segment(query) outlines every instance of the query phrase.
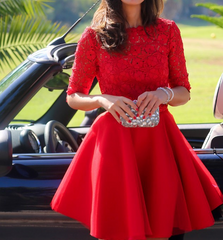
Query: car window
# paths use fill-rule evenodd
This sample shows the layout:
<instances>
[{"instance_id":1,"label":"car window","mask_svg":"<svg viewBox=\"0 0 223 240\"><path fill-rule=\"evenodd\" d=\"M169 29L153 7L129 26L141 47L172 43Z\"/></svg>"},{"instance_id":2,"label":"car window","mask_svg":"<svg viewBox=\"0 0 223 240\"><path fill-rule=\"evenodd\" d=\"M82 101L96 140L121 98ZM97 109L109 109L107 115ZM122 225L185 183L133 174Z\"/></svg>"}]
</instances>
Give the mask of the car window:
<instances>
[{"instance_id":1,"label":"car window","mask_svg":"<svg viewBox=\"0 0 223 240\"><path fill-rule=\"evenodd\" d=\"M17 115L14 119L13 122L25 123L29 123L37 120L45 113L46 113L51 106L59 96L62 92L64 90L59 90L49 91L47 88L43 87L38 92L25 106Z\"/></svg>"},{"instance_id":2,"label":"car window","mask_svg":"<svg viewBox=\"0 0 223 240\"><path fill-rule=\"evenodd\" d=\"M19 77L30 67L34 64L34 63L28 60L26 60L11 72L3 79L0 82L0 93L1 93L11 84Z\"/></svg>"}]
</instances>

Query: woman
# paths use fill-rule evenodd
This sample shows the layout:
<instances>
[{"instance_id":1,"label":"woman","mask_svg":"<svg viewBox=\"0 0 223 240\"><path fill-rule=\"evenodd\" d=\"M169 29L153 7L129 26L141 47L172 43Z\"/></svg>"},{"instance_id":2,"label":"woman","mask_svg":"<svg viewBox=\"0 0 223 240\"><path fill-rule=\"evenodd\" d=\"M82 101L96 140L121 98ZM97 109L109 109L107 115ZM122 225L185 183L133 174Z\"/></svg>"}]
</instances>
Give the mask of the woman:
<instances>
[{"instance_id":1,"label":"woman","mask_svg":"<svg viewBox=\"0 0 223 240\"><path fill-rule=\"evenodd\" d=\"M97 118L84 140L59 187L52 202L52 208L57 211L76 219L88 227L94 237L107 240L130 240L158 239L166 240L172 235L181 234L185 232L210 226L214 221L210 210L222 204L222 196L213 178L198 158L180 132L167 108L168 104L174 106L185 104L190 98L190 86L186 69L182 42L179 30L174 22L159 18L163 5L163 0L103 0L95 14L91 27L86 29L79 42L68 89L67 102L73 109L89 110L102 107L107 111ZM144 119L152 115L159 106L160 122L156 127L141 127L131 128L122 126L121 118L130 123L143 114ZM102 94L90 96L88 94L92 81L97 75ZM130 107L138 113L134 114Z\"/></svg>"}]
</instances>

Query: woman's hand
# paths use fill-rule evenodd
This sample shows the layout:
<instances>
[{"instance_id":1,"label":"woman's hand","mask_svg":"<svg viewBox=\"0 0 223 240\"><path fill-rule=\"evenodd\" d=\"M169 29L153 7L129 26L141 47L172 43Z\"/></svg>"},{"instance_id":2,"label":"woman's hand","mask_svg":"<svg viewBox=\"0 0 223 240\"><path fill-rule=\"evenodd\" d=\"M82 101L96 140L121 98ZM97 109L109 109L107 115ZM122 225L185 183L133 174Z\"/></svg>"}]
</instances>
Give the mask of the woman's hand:
<instances>
[{"instance_id":1,"label":"woman's hand","mask_svg":"<svg viewBox=\"0 0 223 240\"><path fill-rule=\"evenodd\" d=\"M126 116L125 112L126 113L132 118L135 119L136 117L132 112L129 107L128 105L129 105L137 111L138 109L135 103L131 100L125 97L120 96L116 96L103 94L99 98L98 96L98 101L101 107L102 107L113 115L113 116L120 124L120 116L124 118L127 122L130 122L130 119Z\"/></svg>"},{"instance_id":2,"label":"woman's hand","mask_svg":"<svg viewBox=\"0 0 223 240\"><path fill-rule=\"evenodd\" d=\"M156 91L151 91L145 92L138 97L137 101L137 105L139 109L138 113L140 116L145 108L144 118L145 117L146 117L150 114L152 115L159 106L161 104L166 104L169 98L166 92L161 89L157 89ZM167 103L172 106L177 106L182 105L186 103L190 100L190 93L185 87L181 86L177 86L177 87L172 88L173 93L173 98L170 99L173 99ZM167 92L168 90L171 97L171 93L172 94L170 90L166 89Z\"/></svg>"},{"instance_id":3,"label":"woman's hand","mask_svg":"<svg viewBox=\"0 0 223 240\"><path fill-rule=\"evenodd\" d=\"M139 109L138 114L141 115L144 109L145 111L144 115L145 119L148 115L150 115L154 114L155 110L159 107L160 104L164 104L167 100L168 99L168 95L162 90L160 89L155 90L157 91L151 91L145 92L138 97L137 101L137 105Z\"/></svg>"}]
</instances>

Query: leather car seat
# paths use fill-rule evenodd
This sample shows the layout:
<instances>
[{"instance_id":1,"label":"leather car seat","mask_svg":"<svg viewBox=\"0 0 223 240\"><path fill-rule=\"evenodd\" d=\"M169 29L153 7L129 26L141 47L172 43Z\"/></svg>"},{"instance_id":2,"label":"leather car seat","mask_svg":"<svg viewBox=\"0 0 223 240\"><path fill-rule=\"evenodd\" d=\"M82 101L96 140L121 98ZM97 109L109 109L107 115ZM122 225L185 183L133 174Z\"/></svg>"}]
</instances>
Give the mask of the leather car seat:
<instances>
[{"instance_id":1,"label":"leather car seat","mask_svg":"<svg viewBox=\"0 0 223 240\"><path fill-rule=\"evenodd\" d=\"M221 124L217 124L211 128L202 146L202 149L213 148L223 148L223 123L219 123ZM213 109L214 117L218 119L223 119L223 74L222 74L219 80L216 88L215 91L213 102Z\"/></svg>"},{"instance_id":2,"label":"leather car seat","mask_svg":"<svg viewBox=\"0 0 223 240\"><path fill-rule=\"evenodd\" d=\"M202 146L202 149L213 148L223 148L223 123L219 124L218 124L212 127L209 132Z\"/></svg>"}]
</instances>

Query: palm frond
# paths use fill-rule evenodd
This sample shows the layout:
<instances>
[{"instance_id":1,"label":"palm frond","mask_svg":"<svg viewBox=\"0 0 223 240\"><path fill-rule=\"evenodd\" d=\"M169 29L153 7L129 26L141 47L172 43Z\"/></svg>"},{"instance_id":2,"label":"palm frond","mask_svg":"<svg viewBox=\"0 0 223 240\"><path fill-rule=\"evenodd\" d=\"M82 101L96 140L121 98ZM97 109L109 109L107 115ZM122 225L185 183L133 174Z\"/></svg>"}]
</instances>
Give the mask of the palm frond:
<instances>
[{"instance_id":1,"label":"palm frond","mask_svg":"<svg viewBox=\"0 0 223 240\"><path fill-rule=\"evenodd\" d=\"M221 28L223 28L223 17L212 17L204 15L193 15L190 17L194 18L198 18L204 20L213 24Z\"/></svg>"},{"instance_id":2,"label":"palm frond","mask_svg":"<svg viewBox=\"0 0 223 240\"><path fill-rule=\"evenodd\" d=\"M11 16L17 14L25 13L25 11L23 1L19 0L0 0L0 15L1 17L6 16Z\"/></svg>"},{"instance_id":3,"label":"palm frond","mask_svg":"<svg viewBox=\"0 0 223 240\"><path fill-rule=\"evenodd\" d=\"M216 4L212 3L199 3L195 5L198 6L199 6L207 8L210 10L211 10L222 16L223 16L223 6L221 5Z\"/></svg>"},{"instance_id":4,"label":"palm frond","mask_svg":"<svg viewBox=\"0 0 223 240\"><path fill-rule=\"evenodd\" d=\"M14 66L14 58L22 62L28 55L34 51L44 47L51 41L65 32L65 28L60 28L60 24L56 23L52 24L51 22L41 18L31 19L27 16L16 16L11 19L6 16L2 22L0 18L0 70L3 70L3 65L6 64L11 68Z\"/></svg>"},{"instance_id":5,"label":"palm frond","mask_svg":"<svg viewBox=\"0 0 223 240\"><path fill-rule=\"evenodd\" d=\"M41 15L45 15L45 8L52 8L51 6L46 3L54 2L54 0L23 0L25 4L24 5L26 11L28 15L32 16L30 17L35 17Z\"/></svg>"},{"instance_id":6,"label":"palm frond","mask_svg":"<svg viewBox=\"0 0 223 240\"><path fill-rule=\"evenodd\" d=\"M31 17L42 16L46 15L44 13L44 9L47 8L51 8L49 4L47 3L54 2L54 0L0 0L0 16L2 17L6 16L23 15L28 15Z\"/></svg>"}]
</instances>

